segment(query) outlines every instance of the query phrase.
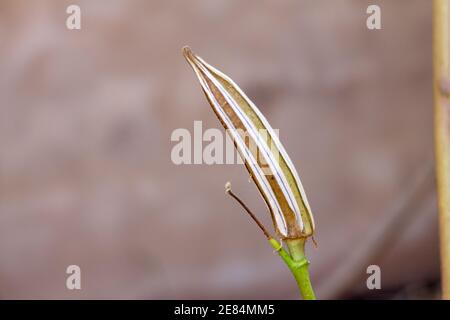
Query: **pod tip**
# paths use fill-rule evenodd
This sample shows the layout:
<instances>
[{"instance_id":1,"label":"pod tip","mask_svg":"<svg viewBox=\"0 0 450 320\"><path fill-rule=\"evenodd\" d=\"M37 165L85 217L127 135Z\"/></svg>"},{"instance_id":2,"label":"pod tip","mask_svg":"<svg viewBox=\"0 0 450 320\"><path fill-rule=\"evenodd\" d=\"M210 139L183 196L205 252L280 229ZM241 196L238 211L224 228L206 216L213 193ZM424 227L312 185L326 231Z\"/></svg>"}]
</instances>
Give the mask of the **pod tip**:
<instances>
[{"instance_id":1,"label":"pod tip","mask_svg":"<svg viewBox=\"0 0 450 320\"><path fill-rule=\"evenodd\" d=\"M182 49L182 53L184 57L188 59L192 58L193 54L193 53L190 47L188 46L184 46Z\"/></svg>"}]
</instances>

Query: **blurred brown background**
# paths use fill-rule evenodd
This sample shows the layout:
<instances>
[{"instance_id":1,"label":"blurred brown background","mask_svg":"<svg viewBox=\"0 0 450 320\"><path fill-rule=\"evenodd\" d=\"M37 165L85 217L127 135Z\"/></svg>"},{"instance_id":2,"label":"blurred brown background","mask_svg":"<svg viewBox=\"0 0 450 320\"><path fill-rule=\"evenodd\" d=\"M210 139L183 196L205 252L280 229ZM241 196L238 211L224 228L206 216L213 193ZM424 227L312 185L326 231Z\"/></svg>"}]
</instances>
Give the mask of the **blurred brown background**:
<instances>
[{"instance_id":1,"label":"blurred brown background","mask_svg":"<svg viewBox=\"0 0 450 320\"><path fill-rule=\"evenodd\" d=\"M280 137L299 171L316 218L318 249L308 245L312 276L320 298L371 297L414 297L439 280L436 212L432 184L396 230L398 236L369 261L382 267L382 291L366 290L366 264L349 267L347 274L362 274L336 292L331 286L337 279L331 280L337 269L345 269L355 252L370 252L369 235L386 221L407 188L432 157L431 1L418 0L376 1L345 0L251 1L92 1L1 0L0 11L0 298L297 298L297 290L291 275L244 212L224 194L224 182L232 180L233 188L269 226L266 208L242 165L174 165L170 159L172 131L177 128L192 129L194 120L203 120L203 128L221 127L203 96L194 75L180 54L181 46L188 44L202 57L232 77L258 105L274 127L280 129ZM82 268L82 291L69 291L65 287L67 265L76 264ZM82 9L82 30L66 30L66 6L77 3ZM382 10L382 30L372 32L366 28L367 5L378 4Z\"/></svg>"}]
</instances>

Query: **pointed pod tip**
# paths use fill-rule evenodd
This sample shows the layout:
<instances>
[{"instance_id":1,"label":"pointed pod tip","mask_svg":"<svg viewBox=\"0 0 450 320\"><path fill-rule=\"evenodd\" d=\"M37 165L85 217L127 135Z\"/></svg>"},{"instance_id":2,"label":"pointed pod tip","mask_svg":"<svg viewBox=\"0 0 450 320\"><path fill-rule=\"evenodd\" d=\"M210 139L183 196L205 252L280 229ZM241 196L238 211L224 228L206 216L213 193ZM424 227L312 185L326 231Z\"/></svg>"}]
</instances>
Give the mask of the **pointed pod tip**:
<instances>
[{"instance_id":1,"label":"pointed pod tip","mask_svg":"<svg viewBox=\"0 0 450 320\"><path fill-rule=\"evenodd\" d=\"M188 60L193 60L193 57L194 55L190 47L188 46L184 46L182 49L182 53L184 57Z\"/></svg>"}]
</instances>

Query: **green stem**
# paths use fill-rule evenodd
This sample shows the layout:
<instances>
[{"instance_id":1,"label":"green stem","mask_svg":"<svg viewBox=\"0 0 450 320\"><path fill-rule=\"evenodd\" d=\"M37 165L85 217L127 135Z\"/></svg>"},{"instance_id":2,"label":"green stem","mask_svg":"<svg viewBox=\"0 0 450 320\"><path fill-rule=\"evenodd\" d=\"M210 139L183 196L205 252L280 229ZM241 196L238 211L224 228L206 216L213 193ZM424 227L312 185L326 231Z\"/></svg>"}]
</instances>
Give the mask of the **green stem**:
<instances>
[{"instance_id":1,"label":"green stem","mask_svg":"<svg viewBox=\"0 0 450 320\"><path fill-rule=\"evenodd\" d=\"M316 299L311 283L308 270L309 262L306 257L304 253L305 239L286 240L287 245L290 253L290 256L275 239L272 238L268 240L272 246L277 250L280 256L286 264L291 271L295 278L299 288L301 294L305 300L314 300Z\"/></svg>"}]
</instances>

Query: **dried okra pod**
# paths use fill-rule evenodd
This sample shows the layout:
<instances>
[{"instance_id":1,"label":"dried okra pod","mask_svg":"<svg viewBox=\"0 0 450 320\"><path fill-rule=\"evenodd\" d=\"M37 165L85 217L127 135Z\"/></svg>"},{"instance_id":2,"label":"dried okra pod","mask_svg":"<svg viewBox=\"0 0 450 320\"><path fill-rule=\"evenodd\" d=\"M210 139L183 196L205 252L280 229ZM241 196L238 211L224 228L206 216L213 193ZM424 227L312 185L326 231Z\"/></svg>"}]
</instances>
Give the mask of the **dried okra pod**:
<instances>
[{"instance_id":1,"label":"dried okra pod","mask_svg":"<svg viewBox=\"0 0 450 320\"><path fill-rule=\"evenodd\" d=\"M314 222L311 210L299 176L293 164L281 143L277 135L264 116L256 106L234 82L227 76L207 63L191 51L188 46L183 49L183 54L195 72L203 90L213 110L233 140L236 147L244 161L245 165L266 203L270 212L277 234L283 239L293 239L306 238L312 235L314 231Z\"/></svg>"}]
</instances>

